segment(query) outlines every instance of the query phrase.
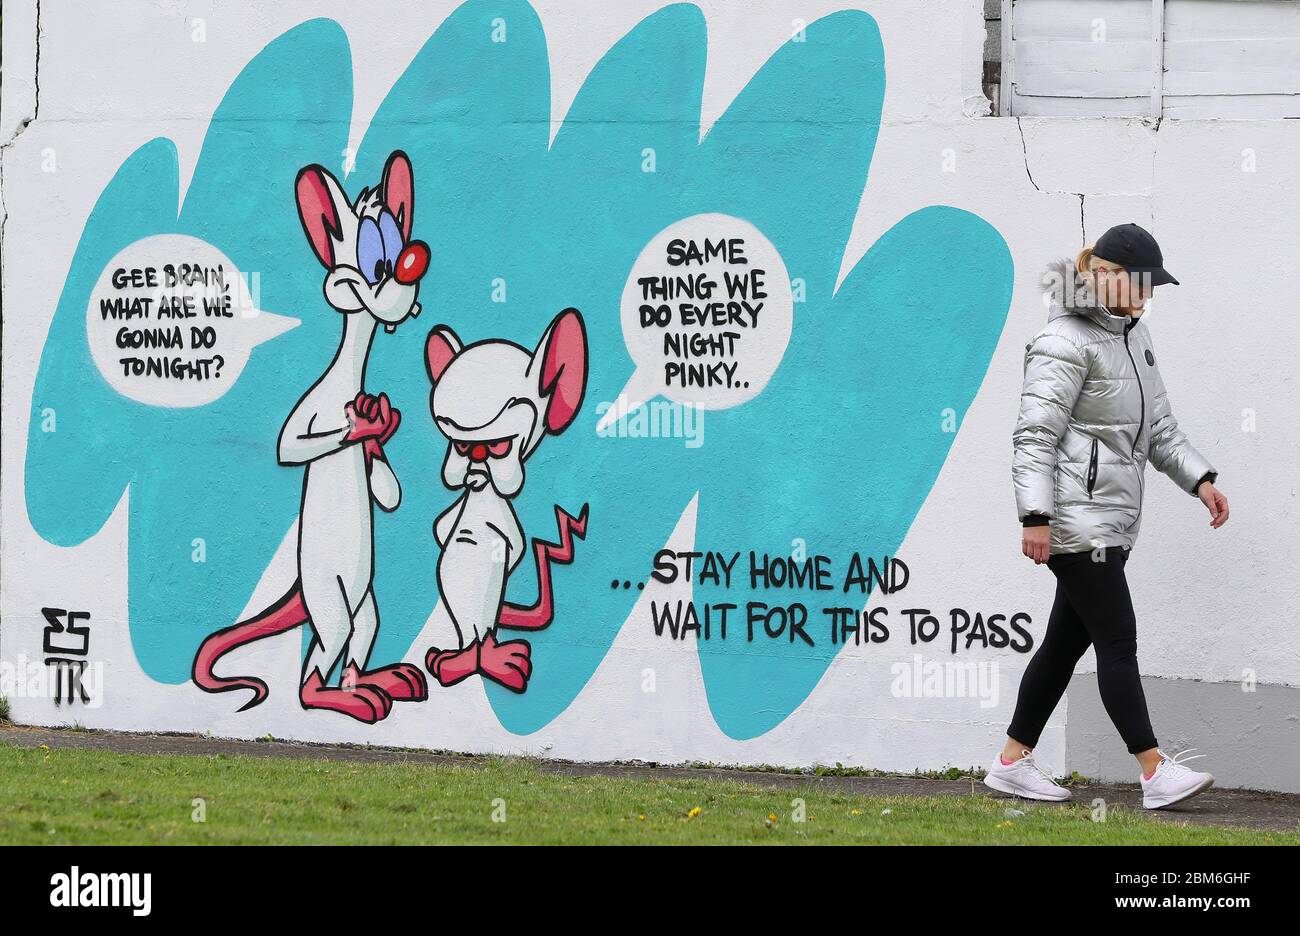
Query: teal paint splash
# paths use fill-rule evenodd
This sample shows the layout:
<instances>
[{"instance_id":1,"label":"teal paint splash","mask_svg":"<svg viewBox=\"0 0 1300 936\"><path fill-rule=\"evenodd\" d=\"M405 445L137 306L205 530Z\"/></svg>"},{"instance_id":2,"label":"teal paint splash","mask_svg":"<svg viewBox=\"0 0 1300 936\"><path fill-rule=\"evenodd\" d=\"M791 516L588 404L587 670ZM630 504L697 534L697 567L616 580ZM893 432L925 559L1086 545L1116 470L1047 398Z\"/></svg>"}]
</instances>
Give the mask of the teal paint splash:
<instances>
[{"instance_id":1,"label":"teal paint splash","mask_svg":"<svg viewBox=\"0 0 1300 936\"><path fill-rule=\"evenodd\" d=\"M554 537L553 505L592 510L575 562L556 573L556 620L533 635L534 677L522 697L488 685L501 723L518 734L542 728L568 706L593 674L641 592L610 588L611 580L647 581L651 561L698 490L697 548L733 551L789 555L796 540L833 559L839 576L852 553L893 555L934 482L954 436L943 428L946 410L963 417L984 375L1011 300L1012 263L1003 238L975 215L944 206L923 207L891 228L833 291L874 148L885 84L883 47L872 17L852 10L824 17L772 56L700 141L700 104L707 48L704 18L692 4L673 5L645 19L605 55L585 82L551 145L547 47L537 15L523 0L472 0L439 27L387 95L364 136L347 189L373 183L391 149L405 149L416 172L414 235L429 242L434 259L421 287L421 319L375 338L367 389L387 391L404 413L401 432L385 448L405 490L400 510L376 517L376 588L382 622L373 660L383 664L406 653L437 601L432 521L454 499L438 478L445 447L429 416L421 346L430 326L445 321L466 341L502 336L531 348L559 309L576 305L586 317L592 366L583 413L564 435L546 440L527 466L527 484L514 503L527 536ZM28 451L28 506L35 529L50 542L71 546L97 532L128 486L130 497L130 628L141 664L156 680L183 682L199 640L236 618L297 512L301 474L275 464L275 441L284 417L333 355L340 322L320 296L321 271L299 230L291 188L298 167L316 161L336 171L347 142L352 64L337 25L313 20L274 41L242 71L215 115L179 219L175 152L166 140L147 144L119 170L87 221L41 360ZM705 414L705 445L688 450L681 440L596 437L597 404L615 399L634 369L622 340L618 307L624 281L644 243L673 221L706 211L739 215L762 229L806 288L785 359L762 394L740 407ZM263 308L302 319L303 325L256 349L238 385L207 408L169 412L118 398L87 359L83 312L93 280L114 253L140 237L174 231L208 239L244 270L261 271ZM836 651L818 609L824 604L862 605L861 596L752 591L746 583L728 591L696 587L696 601L809 602L815 647L744 636L743 627L699 647L710 708L727 735L749 739L770 730L806 698ZM530 602L537 586L528 560L511 580L510 599ZM58 412L58 433L38 431L45 406ZM207 540L207 563L189 561L196 536ZM506 23L507 42L493 42L497 21ZM657 171L641 171L649 150ZM502 282L508 302L491 301Z\"/></svg>"},{"instance_id":2,"label":"teal paint splash","mask_svg":"<svg viewBox=\"0 0 1300 936\"><path fill-rule=\"evenodd\" d=\"M310 162L341 163L351 114L351 61L346 39L336 22L311 20L272 42L241 72L213 116L183 209L178 207L178 159L170 140L153 140L134 153L112 179L88 217L52 322L35 383L26 467L27 510L35 531L57 545L75 545L97 532L127 490L129 498L128 592L131 633L139 663L152 678L173 683L187 680L194 652L203 635L234 622L297 513L302 477L276 465L276 439L286 414L333 353L340 323L320 298L321 268L312 269L294 207L293 185L297 168ZM89 296L100 271L120 250L142 237L177 232L205 239L226 253L241 271L260 273L261 307L300 318L302 326L253 350L244 374L225 396L204 408L171 410L138 404L115 393L95 368L88 351L84 320ZM48 409L55 415L57 431L41 432L41 414ZM193 563L194 540L204 540L207 562Z\"/></svg>"}]
</instances>

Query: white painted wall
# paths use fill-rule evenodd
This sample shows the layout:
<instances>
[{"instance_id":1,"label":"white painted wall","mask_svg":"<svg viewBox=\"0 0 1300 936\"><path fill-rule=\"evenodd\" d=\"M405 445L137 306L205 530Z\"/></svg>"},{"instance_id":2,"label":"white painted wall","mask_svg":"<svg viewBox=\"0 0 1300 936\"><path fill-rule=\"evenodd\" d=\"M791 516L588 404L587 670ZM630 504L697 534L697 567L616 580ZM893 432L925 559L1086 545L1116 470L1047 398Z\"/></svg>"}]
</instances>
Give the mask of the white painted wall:
<instances>
[{"instance_id":1,"label":"white painted wall","mask_svg":"<svg viewBox=\"0 0 1300 936\"><path fill-rule=\"evenodd\" d=\"M1295 352L1300 343L1292 279L1300 243L1300 121L1001 118L986 116L979 84L984 21L981 0L882 0L859 4L879 22L888 61L884 123L841 270L848 271L883 232L920 205L947 204L976 213L1002 232L1016 261L1016 294L986 380L900 553L925 572L895 599L899 605L1033 611L1039 637L1051 600L1050 574L1022 557L1008 475L1023 345L1045 321L1037 274L1051 257L1072 253L1116 222L1136 221L1155 233L1183 287L1162 292L1148 315L1176 412L1192 440L1214 460L1234 516L1214 533L1201 506L1159 477L1149 486L1141 541L1128 568L1138 615L1142 672L1161 678L1300 687L1300 552L1295 551L1297 458L1300 454ZM71 711L39 698L11 697L13 718L28 722L214 733L532 753L569 758L786 764L841 763L900 770L984 764L1001 742L1023 660L994 652L970 657L1003 663L998 704L984 710L967 699L898 698L889 693L891 663L912 659L902 642L871 660L839 656L802 708L766 736L739 743L720 733L709 714L695 652L626 624L588 687L560 717L533 735L518 737L501 728L478 681L469 681L372 727L302 713L291 692L273 693L254 721L232 713L226 699L150 681L136 666L125 626L125 499L97 537L70 549L47 544L29 527L22 490L30 398L40 352L79 234L96 198L125 158L154 136L175 140L186 185L212 111L239 70L271 39L311 16L336 19L352 44L356 86L352 138L358 140L380 99L452 3L361 5L334 0L300 3L143 2L116 8L46 0L40 7L38 72L35 4L6 3L0 165L3 172L3 592L0 658L39 657L43 606L96 607L111 692L102 707ZM856 3L793 0L743 4L702 0L710 31L703 116L706 128L790 32L790 25ZM616 40L662 3L535 0L550 45L555 129L591 67ZM295 684L297 637L268 640L242 657L283 687ZM1043 738L1041 759L1062 770L1068 699ZM293 561L287 541L248 608L265 605ZM691 544L695 514L689 508L678 523L673 542ZM649 696L636 689L647 666L659 673L659 692ZM1197 746L1213 755L1217 740L1209 720ZM206 21L207 43L189 41L194 18Z\"/></svg>"}]
</instances>

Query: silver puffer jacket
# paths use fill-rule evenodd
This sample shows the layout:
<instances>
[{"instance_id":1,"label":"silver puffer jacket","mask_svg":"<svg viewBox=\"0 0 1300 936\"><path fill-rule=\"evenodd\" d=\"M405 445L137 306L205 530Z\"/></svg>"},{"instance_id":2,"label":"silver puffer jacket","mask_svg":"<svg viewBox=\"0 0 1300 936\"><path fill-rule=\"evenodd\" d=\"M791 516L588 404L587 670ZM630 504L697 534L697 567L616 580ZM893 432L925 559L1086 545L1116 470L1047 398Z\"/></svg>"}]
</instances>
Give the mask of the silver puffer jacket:
<instances>
[{"instance_id":1,"label":"silver puffer jacket","mask_svg":"<svg viewBox=\"0 0 1300 936\"><path fill-rule=\"evenodd\" d=\"M1014 451L1012 474L1019 518L1032 524L1050 518L1050 551L1054 554L1086 551L1105 546L1133 546L1139 529L1147 461L1193 496L1201 480L1217 477L1210 463L1192 447L1174 418L1157 364L1149 330L1140 319L1111 315L1100 304L1068 259L1049 266L1043 281L1052 297L1047 326L1027 346L1019 416L1013 436Z\"/></svg>"}]
</instances>

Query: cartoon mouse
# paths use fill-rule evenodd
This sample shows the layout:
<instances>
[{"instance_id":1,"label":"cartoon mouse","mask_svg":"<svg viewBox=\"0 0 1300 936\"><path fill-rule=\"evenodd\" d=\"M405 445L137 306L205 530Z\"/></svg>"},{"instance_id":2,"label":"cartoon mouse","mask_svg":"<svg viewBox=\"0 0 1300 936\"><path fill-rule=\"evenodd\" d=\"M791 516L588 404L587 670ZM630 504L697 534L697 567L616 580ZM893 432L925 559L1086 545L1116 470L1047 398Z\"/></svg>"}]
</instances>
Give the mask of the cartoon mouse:
<instances>
[{"instance_id":1,"label":"cartoon mouse","mask_svg":"<svg viewBox=\"0 0 1300 936\"><path fill-rule=\"evenodd\" d=\"M397 150L387 160L379 186L363 190L351 204L338 181L320 165L305 166L296 179L297 208L306 237L326 273L322 290L329 305L342 315L342 339L326 371L301 397L282 428L277 448L280 465L305 467L298 535L298 580L277 604L258 615L209 636L198 650L193 666L193 680L209 693L249 688L254 694L241 711L263 702L268 692L265 682L255 677L219 677L212 670L219 659L234 648L309 622L315 632L303 670L300 698L303 708L333 710L370 724L388 716L394 701L421 701L427 697L427 681L419 668L405 663L367 669L379 622L374 592L373 506L392 512L400 503L401 488L382 451L401 420L385 394L373 396L363 390L366 365L375 331L381 324L387 332L419 313L418 284L428 265L429 249L411 237L413 214L413 172L407 155ZM342 659L341 686L326 686L326 679Z\"/></svg>"},{"instance_id":2,"label":"cartoon mouse","mask_svg":"<svg viewBox=\"0 0 1300 936\"><path fill-rule=\"evenodd\" d=\"M464 347L450 327L436 326L425 341L426 368L433 386L429 401L436 427L450 440L441 473L444 484L461 495L434 523L434 535L442 551L436 568L440 592L461 641L458 649L429 649L425 665L442 686L451 686L478 672L513 691L523 693L531 674L531 645L524 639L497 641L497 626L528 630L545 628L554 616L549 565L573 561L573 536L586 536L587 505L576 519L556 505L559 543L533 539L538 581L538 603L524 608L504 602L507 580L524 556L525 538L511 502L524 485L525 464L546 435L560 435L579 412L587 378L587 347L584 322L578 310L566 309L552 321L534 352L507 340L485 340Z\"/></svg>"}]
</instances>

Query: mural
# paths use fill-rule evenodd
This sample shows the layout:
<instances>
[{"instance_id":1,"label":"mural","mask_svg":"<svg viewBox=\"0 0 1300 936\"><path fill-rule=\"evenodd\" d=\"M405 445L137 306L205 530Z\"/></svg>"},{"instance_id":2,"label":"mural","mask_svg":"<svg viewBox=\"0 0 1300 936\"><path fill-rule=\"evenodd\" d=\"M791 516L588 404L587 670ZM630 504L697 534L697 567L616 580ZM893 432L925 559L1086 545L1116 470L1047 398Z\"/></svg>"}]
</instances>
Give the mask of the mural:
<instances>
[{"instance_id":1,"label":"mural","mask_svg":"<svg viewBox=\"0 0 1300 936\"><path fill-rule=\"evenodd\" d=\"M213 115L182 202L178 152L167 138L141 145L108 182L82 231L39 362L26 455L26 501L32 527L49 544L74 547L95 535L126 496L125 575L130 642L137 666L159 687L198 684L194 726L235 709L257 731L263 700L290 691L249 667L248 645L302 628L301 719L371 723L433 708L435 697L478 675L500 725L520 735L552 723L584 689L644 593L652 610L633 624L660 641L695 641L712 719L732 739L762 737L804 703L836 654L886 641L931 642L954 656L974 646L1030 650L1025 618L985 610L866 612L872 594L905 588L909 569L896 553L948 454L1004 326L1013 270L1003 237L980 217L951 207L917 205L848 270L840 266L873 155L886 83L882 39L871 16L850 10L822 17L776 51L703 136L700 128L706 45L704 17L692 4L671 5L639 22L595 66L551 140L548 50L539 19L524 0L469 0L442 22L390 89L353 151L349 146L354 63L345 32L331 20L309 20L272 41L241 70ZM297 580L273 583L281 599L249 616L250 603L287 536L296 541ZM665 547L687 508L694 510L694 548ZM436 612L454 625L437 643L421 635ZM671 602L659 588L690 582L692 599ZM58 432L39 431L43 412L58 412Z\"/></svg>"}]
</instances>

